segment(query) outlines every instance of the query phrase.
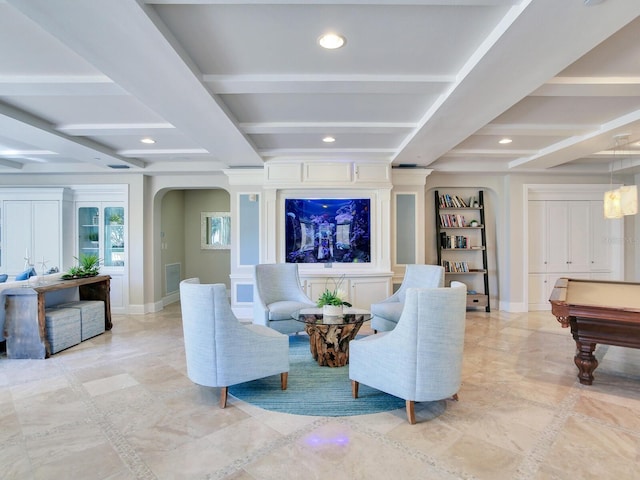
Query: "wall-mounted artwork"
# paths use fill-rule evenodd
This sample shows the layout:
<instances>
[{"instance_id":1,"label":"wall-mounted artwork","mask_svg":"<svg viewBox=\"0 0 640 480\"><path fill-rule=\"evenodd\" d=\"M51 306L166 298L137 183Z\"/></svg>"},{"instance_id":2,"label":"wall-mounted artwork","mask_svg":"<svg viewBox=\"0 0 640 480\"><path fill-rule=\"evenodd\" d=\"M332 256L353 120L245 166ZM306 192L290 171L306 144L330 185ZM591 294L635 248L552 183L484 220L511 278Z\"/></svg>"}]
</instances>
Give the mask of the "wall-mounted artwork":
<instances>
[{"instance_id":1,"label":"wall-mounted artwork","mask_svg":"<svg viewBox=\"0 0 640 480\"><path fill-rule=\"evenodd\" d=\"M340 199L335 198L325 199L292 198L285 200L285 258L288 263L369 263L371 259L370 218L370 198Z\"/></svg>"},{"instance_id":2,"label":"wall-mounted artwork","mask_svg":"<svg viewBox=\"0 0 640 480\"><path fill-rule=\"evenodd\" d=\"M231 231L231 218L229 212L201 212L201 249L230 249L231 245L230 233Z\"/></svg>"}]
</instances>

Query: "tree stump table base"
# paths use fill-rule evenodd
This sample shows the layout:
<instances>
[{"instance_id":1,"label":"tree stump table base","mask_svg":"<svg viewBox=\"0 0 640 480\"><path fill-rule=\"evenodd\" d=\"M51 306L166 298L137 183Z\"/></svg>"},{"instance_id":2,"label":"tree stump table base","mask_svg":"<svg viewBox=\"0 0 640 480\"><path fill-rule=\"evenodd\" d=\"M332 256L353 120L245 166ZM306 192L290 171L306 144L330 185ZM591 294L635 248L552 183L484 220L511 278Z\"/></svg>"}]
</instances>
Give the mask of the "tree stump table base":
<instances>
[{"instance_id":1,"label":"tree stump table base","mask_svg":"<svg viewBox=\"0 0 640 480\"><path fill-rule=\"evenodd\" d=\"M341 367L348 364L349 350L349 341L355 338L361 326L361 322L355 324L333 325L307 324L305 329L309 336L310 340L310 348L311 354L320 366Z\"/></svg>"}]
</instances>

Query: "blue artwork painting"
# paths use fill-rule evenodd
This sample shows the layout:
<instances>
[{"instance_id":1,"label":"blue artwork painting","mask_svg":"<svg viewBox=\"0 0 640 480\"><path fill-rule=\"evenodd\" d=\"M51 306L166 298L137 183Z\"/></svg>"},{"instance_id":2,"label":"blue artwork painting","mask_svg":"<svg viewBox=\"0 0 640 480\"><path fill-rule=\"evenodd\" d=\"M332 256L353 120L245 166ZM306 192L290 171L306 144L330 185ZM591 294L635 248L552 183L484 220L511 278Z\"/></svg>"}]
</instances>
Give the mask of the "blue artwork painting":
<instances>
[{"instance_id":1,"label":"blue artwork painting","mask_svg":"<svg viewBox=\"0 0 640 480\"><path fill-rule=\"evenodd\" d=\"M285 244L286 263L369 263L371 254L370 229L370 199L285 199Z\"/></svg>"}]
</instances>

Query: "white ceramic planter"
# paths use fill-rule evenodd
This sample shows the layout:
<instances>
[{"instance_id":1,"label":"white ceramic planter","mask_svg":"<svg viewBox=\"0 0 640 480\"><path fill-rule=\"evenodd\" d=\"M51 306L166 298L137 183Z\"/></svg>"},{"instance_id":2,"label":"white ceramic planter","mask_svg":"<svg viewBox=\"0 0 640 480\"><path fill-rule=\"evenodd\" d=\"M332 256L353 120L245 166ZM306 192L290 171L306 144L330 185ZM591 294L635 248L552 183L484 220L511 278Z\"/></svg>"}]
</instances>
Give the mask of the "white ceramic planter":
<instances>
[{"instance_id":1,"label":"white ceramic planter","mask_svg":"<svg viewBox=\"0 0 640 480\"><path fill-rule=\"evenodd\" d=\"M338 306L332 305L325 305L322 307L323 311L323 316L342 316L343 314L343 307L342 305Z\"/></svg>"}]
</instances>

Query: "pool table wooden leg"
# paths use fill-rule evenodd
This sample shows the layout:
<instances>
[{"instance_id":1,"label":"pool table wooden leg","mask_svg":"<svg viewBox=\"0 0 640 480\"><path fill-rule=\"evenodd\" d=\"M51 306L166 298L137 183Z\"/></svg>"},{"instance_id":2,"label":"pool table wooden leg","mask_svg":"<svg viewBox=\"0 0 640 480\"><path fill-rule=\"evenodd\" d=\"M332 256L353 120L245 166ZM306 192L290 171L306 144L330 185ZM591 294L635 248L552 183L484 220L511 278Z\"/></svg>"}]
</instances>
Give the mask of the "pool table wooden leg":
<instances>
[{"instance_id":1,"label":"pool table wooden leg","mask_svg":"<svg viewBox=\"0 0 640 480\"><path fill-rule=\"evenodd\" d=\"M579 371L578 378L581 384L587 385L591 385L593 381L593 371L598 367L598 362L593 353L597 344L593 343L585 343L578 341L576 341L577 352L574 358L574 361Z\"/></svg>"}]
</instances>

